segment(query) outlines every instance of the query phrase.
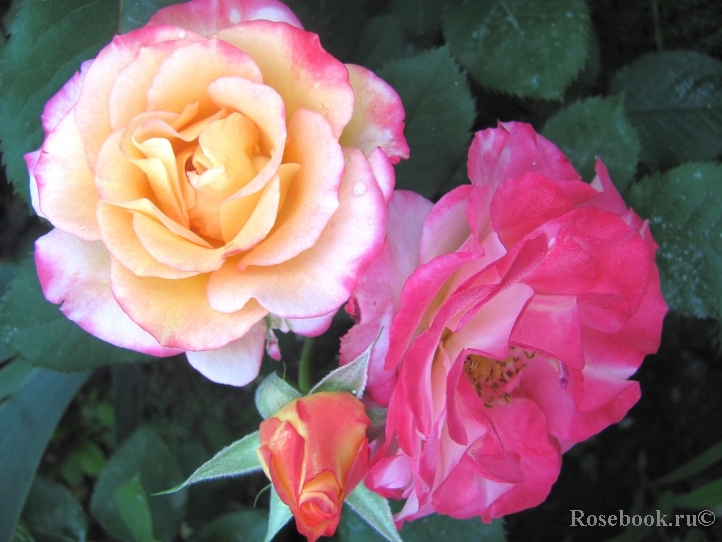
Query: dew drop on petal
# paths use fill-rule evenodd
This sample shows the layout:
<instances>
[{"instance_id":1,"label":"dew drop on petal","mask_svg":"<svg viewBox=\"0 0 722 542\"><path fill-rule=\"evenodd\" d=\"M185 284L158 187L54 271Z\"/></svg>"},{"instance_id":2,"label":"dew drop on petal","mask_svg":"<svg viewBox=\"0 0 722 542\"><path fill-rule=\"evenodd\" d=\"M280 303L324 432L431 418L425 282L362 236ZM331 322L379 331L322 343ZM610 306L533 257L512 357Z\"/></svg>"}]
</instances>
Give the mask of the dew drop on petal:
<instances>
[{"instance_id":1,"label":"dew drop on petal","mask_svg":"<svg viewBox=\"0 0 722 542\"><path fill-rule=\"evenodd\" d=\"M177 32L178 39L183 39L185 38L187 34L186 30L182 29L180 30Z\"/></svg>"},{"instance_id":2,"label":"dew drop on petal","mask_svg":"<svg viewBox=\"0 0 722 542\"><path fill-rule=\"evenodd\" d=\"M362 196L367 193L367 188L364 182L360 181L358 182L357 182L353 189L352 193L354 197L358 197Z\"/></svg>"}]
</instances>

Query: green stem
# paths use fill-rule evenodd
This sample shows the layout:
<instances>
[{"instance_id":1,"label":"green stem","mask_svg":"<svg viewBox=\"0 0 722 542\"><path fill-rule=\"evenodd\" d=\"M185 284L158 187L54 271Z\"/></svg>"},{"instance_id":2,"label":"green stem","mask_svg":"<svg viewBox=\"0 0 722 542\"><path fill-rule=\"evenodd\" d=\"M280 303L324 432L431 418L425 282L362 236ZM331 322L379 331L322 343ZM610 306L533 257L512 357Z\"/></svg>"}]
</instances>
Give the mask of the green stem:
<instances>
[{"instance_id":1,"label":"green stem","mask_svg":"<svg viewBox=\"0 0 722 542\"><path fill-rule=\"evenodd\" d=\"M652 0L652 11L654 26L654 30L655 42L658 50L661 51L663 50L663 46L661 29L660 24L659 11L658 0Z\"/></svg>"},{"instance_id":2,"label":"green stem","mask_svg":"<svg viewBox=\"0 0 722 542\"><path fill-rule=\"evenodd\" d=\"M302 351L299 365L298 384L300 391L305 394L309 392L311 388L312 359L315 342L315 338L309 337L305 339Z\"/></svg>"}]
</instances>

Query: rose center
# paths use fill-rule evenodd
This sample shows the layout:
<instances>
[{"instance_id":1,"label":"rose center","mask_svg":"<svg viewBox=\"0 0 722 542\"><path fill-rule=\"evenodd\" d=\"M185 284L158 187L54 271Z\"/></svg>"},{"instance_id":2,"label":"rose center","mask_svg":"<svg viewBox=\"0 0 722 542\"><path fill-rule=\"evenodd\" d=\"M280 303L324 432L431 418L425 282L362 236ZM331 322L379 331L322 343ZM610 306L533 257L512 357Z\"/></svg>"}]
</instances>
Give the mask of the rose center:
<instances>
[{"instance_id":1,"label":"rose center","mask_svg":"<svg viewBox=\"0 0 722 542\"><path fill-rule=\"evenodd\" d=\"M475 354L468 355L464 362L464 371L472 384L477 394L487 408L493 407L495 403L502 400L508 403L511 398L511 394L518 385L518 377L527 364L537 354L510 345L508 358L499 360Z\"/></svg>"}]
</instances>

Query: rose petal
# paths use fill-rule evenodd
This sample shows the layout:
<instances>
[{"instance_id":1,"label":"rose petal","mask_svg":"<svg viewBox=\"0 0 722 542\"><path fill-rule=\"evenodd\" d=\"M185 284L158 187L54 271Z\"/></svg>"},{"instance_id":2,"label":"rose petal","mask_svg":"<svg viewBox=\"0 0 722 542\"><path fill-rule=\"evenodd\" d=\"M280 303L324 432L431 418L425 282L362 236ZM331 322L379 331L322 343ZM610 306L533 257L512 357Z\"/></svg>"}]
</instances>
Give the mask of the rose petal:
<instances>
[{"instance_id":1,"label":"rose petal","mask_svg":"<svg viewBox=\"0 0 722 542\"><path fill-rule=\"evenodd\" d=\"M368 69L352 64L347 64L350 82L356 97L353 116L344 129L339 140L342 146L360 148L367 156L377 147L382 150L393 164L397 164L401 158L407 159L409 155L409 148L403 134L405 113L401 99L392 87Z\"/></svg>"},{"instance_id":2,"label":"rose petal","mask_svg":"<svg viewBox=\"0 0 722 542\"><path fill-rule=\"evenodd\" d=\"M424 264L441 255L456 252L471 233L465 212L468 196L474 188L472 185L463 185L452 190L443 196L434 206L424 222L423 233L420 243L420 263Z\"/></svg>"},{"instance_id":3,"label":"rose petal","mask_svg":"<svg viewBox=\"0 0 722 542\"><path fill-rule=\"evenodd\" d=\"M334 136L337 140L354 113L354 93L349 81L348 70L344 65L321 48L318 36L291 26L263 21L253 21L218 32L217 37L237 47L248 54L258 65L263 75L263 82L276 90L282 97L286 107L287 118L292 118L297 109L306 108L323 114L331 124Z\"/></svg>"},{"instance_id":4,"label":"rose petal","mask_svg":"<svg viewBox=\"0 0 722 542\"><path fill-rule=\"evenodd\" d=\"M176 355L182 351L163 347L150 335L129 318L112 295L110 285L110 256L101 242L84 240L57 229L36 240L35 260L42 289L45 296L51 303L62 303L61 310L68 318L93 335L114 345L161 357Z\"/></svg>"},{"instance_id":5,"label":"rose petal","mask_svg":"<svg viewBox=\"0 0 722 542\"><path fill-rule=\"evenodd\" d=\"M94 169L98 153L104 141L113 131L110 121L110 96L115 79L125 66L135 58L142 47L165 41L173 41L178 39L179 28L165 25L139 29L120 36L116 36L110 44L102 49L86 73L74 112L76 122L82 135L86 156L91 169ZM192 39L188 32L185 39Z\"/></svg>"},{"instance_id":6,"label":"rose petal","mask_svg":"<svg viewBox=\"0 0 722 542\"><path fill-rule=\"evenodd\" d=\"M215 39L205 41L195 42L176 49L161 64L147 92L148 109L180 113L188 103L199 102L199 116L203 117L215 113L217 108L210 97L207 88L210 83L221 77L228 76L242 77L256 83L263 83L260 69L249 55L224 41ZM189 74L189 66L193 67Z\"/></svg>"},{"instance_id":7,"label":"rose petal","mask_svg":"<svg viewBox=\"0 0 722 542\"><path fill-rule=\"evenodd\" d=\"M95 216L98 197L92 172L88 164L81 134L71 111L58 124L53 131L46 139L41 150L41 155L33 173L36 179L40 208L43 214L54 226L83 239L90 241L100 239L100 234Z\"/></svg>"},{"instance_id":8,"label":"rose petal","mask_svg":"<svg viewBox=\"0 0 722 542\"><path fill-rule=\"evenodd\" d=\"M190 364L198 371L209 379L217 383L238 386L243 386L251 382L258 375L263 357L267 328L266 322L262 319L251 327L249 331L242 337L218 349L198 352L188 351L186 355Z\"/></svg>"},{"instance_id":9,"label":"rose petal","mask_svg":"<svg viewBox=\"0 0 722 542\"><path fill-rule=\"evenodd\" d=\"M240 269L250 266L269 266L287 261L315 245L331 218L339 207L339 187L344 171L344 156L330 129L328 122L317 113L303 109L297 111L290 120L288 128L288 142L284 157L285 162L300 164L300 170L295 175L286 195L284 206L279 211L275 227L267 237L241 260ZM367 189L363 178L359 177L356 186Z\"/></svg>"},{"instance_id":10,"label":"rose petal","mask_svg":"<svg viewBox=\"0 0 722 542\"><path fill-rule=\"evenodd\" d=\"M37 216L44 218L48 218L41 211L39 203L39 196L37 184L37 181L34 174L34 170L39 160L41 153L41 148L36 151L24 154L24 157L29 176L29 191L31 200L31 204Z\"/></svg>"},{"instance_id":11,"label":"rose petal","mask_svg":"<svg viewBox=\"0 0 722 542\"><path fill-rule=\"evenodd\" d=\"M52 132L60 121L76 103L78 99L83 80L93 60L87 60L81 64L80 70L74 74L56 94L45 104L41 118L43 129L46 136Z\"/></svg>"},{"instance_id":12,"label":"rose petal","mask_svg":"<svg viewBox=\"0 0 722 542\"><path fill-rule=\"evenodd\" d=\"M217 271L212 274L209 284L208 295L212 307L223 312L231 312L244 305L253 297L264 307L282 318L303 318L323 316L336 309L348 298L383 242L386 204L368 163L359 150L346 150L348 161L339 194L340 205L315 245L287 262L268 267L252 266L238 272L237 261L231 258ZM354 196L354 185L363 181L367 187L366 194Z\"/></svg>"},{"instance_id":13,"label":"rose petal","mask_svg":"<svg viewBox=\"0 0 722 542\"><path fill-rule=\"evenodd\" d=\"M277 22L284 22L302 29L301 23L286 5L276 0L194 0L190 2L166 7L158 11L150 20L147 26L166 24L174 25L197 33L205 36L209 36L223 29L245 22L256 20L265 20Z\"/></svg>"},{"instance_id":14,"label":"rose petal","mask_svg":"<svg viewBox=\"0 0 722 542\"><path fill-rule=\"evenodd\" d=\"M144 329L150 333L164 346L196 351L217 349L244 336L254 324L269 313L254 300L250 300L243 308L230 314L217 313L206 302L206 291L209 275L201 275L184 279L170 280L151 277L137 277L116 260L111 259L111 285L113 294L124 311Z\"/></svg>"}]
</instances>

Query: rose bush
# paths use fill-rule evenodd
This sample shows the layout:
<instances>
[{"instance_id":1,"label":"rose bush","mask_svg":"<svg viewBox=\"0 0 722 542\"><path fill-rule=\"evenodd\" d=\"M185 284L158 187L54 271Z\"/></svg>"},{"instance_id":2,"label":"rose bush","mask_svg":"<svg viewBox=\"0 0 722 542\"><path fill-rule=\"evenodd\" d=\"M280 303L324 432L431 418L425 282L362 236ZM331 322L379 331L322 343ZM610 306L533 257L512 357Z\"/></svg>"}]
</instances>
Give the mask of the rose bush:
<instances>
[{"instance_id":1,"label":"rose bush","mask_svg":"<svg viewBox=\"0 0 722 542\"><path fill-rule=\"evenodd\" d=\"M321 536L333 536L339 522L344 500L359 483L367 472L369 461L369 452L366 434L370 421L361 402L348 392L319 392L292 401L260 425L260 447L257 452L263 468L282 501L289 506L295 518L298 531L314 542Z\"/></svg>"},{"instance_id":2,"label":"rose bush","mask_svg":"<svg viewBox=\"0 0 722 542\"><path fill-rule=\"evenodd\" d=\"M394 186L393 164L409 154L403 134L403 109L397 94L373 73L359 66L344 65L323 50L316 35L303 30L293 12L276 0L196 0L160 10L145 27L117 37L77 73L46 105L42 119L46 138L40 150L27 155L34 208L56 228L36 242L36 265L45 296L88 332L116 345L163 357L185 351L191 364L215 381L241 385L256 377L266 337L273 338L271 326L315 336L325 330L334 311L346 300L383 241L386 205Z\"/></svg>"},{"instance_id":3,"label":"rose bush","mask_svg":"<svg viewBox=\"0 0 722 542\"><path fill-rule=\"evenodd\" d=\"M390 203L386 246L367 272L346 309L358 320L342 342L342 364L355 357L383 325L385 331L372 357L368 387L372 400L389 408L384 439L376 444L366 485L388 497L408 499L396 518L399 523L437 512L460 518L479 516L486 521L542 503L557 477L563 451L621 419L640 396L639 383L628 380L647 354L658 349L665 308L654 258L657 247L645 222L626 206L610 180L605 166L598 160L594 182L584 184L560 150L523 123L506 123L477 133L469 151L468 170L472 184L455 188L434 205L415 194L397 191Z\"/></svg>"}]
</instances>

